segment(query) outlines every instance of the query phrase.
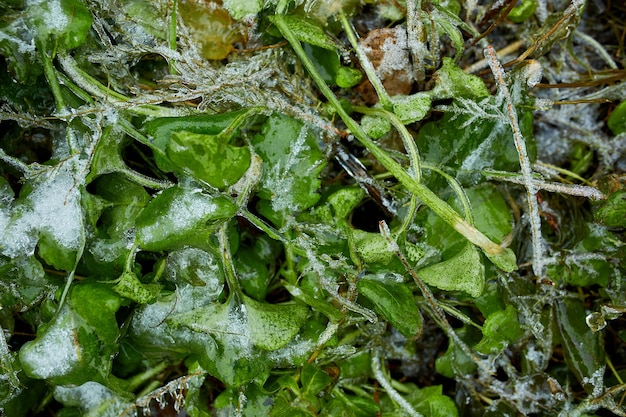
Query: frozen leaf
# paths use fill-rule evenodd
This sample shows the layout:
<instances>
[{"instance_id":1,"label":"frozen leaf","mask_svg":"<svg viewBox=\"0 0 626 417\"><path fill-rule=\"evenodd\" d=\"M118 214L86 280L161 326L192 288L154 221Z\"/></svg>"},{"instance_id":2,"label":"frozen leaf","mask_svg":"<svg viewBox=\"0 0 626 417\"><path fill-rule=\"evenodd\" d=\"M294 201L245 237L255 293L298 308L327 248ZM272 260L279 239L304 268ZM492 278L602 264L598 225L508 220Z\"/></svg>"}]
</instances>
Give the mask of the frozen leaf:
<instances>
[{"instance_id":1,"label":"frozen leaf","mask_svg":"<svg viewBox=\"0 0 626 417\"><path fill-rule=\"evenodd\" d=\"M361 125L363 129L370 137L374 139L378 139L382 137L388 133L391 129L391 125L390 121L386 118L381 117L377 116L368 115L364 115L361 120Z\"/></svg>"},{"instance_id":2,"label":"frozen leaf","mask_svg":"<svg viewBox=\"0 0 626 417\"><path fill-rule=\"evenodd\" d=\"M376 310L403 335L408 338L416 338L421 334L423 323L422 317L415 302L414 296L404 283L400 283L378 277L364 276L357 283L357 287L360 293L374 304Z\"/></svg>"},{"instance_id":3,"label":"frozen leaf","mask_svg":"<svg viewBox=\"0 0 626 417\"><path fill-rule=\"evenodd\" d=\"M79 384L96 379L101 379L108 374L113 357L117 350L116 340L119 335L115 314L120 305L120 300L111 290L99 284L86 283L73 287L68 301L48 325L39 329L37 336L34 340L26 343L21 347L19 355L24 371L30 378L47 380L56 384Z\"/></svg>"},{"instance_id":4,"label":"frozen leaf","mask_svg":"<svg viewBox=\"0 0 626 417\"><path fill-rule=\"evenodd\" d=\"M611 194L608 197L597 210L594 214L594 218L601 223L610 227L626 227L626 191L622 190Z\"/></svg>"},{"instance_id":5,"label":"frozen leaf","mask_svg":"<svg viewBox=\"0 0 626 417\"><path fill-rule=\"evenodd\" d=\"M437 70L433 76L435 81L435 87L429 92L433 100L440 100L456 98L460 97L478 99L490 96L489 91L480 77L465 72L455 64L453 60L444 56L441 68Z\"/></svg>"},{"instance_id":6,"label":"frozen leaf","mask_svg":"<svg viewBox=\"0 0 626 417\"><path fill-rule=\"evenodd\" d=\"M220 224L233 216L236 212L236 206L229 200L221 196L216 197L206 194L201 189L189 189L178 186L174 186L165 190L149 203L137 218L137 239L143 249L150 251L157 251L169 249L176 249L194 242L198 244L205 244L209 234Z\"/></svg>"},{"instance_id":7,"label":"frozen leaf","mask_svg":"<svg viewBox=\"0 0 626 417\"><path fill-rule=\"evenodd\" d=\"M336 51L337 46L324 31L324 29L313 21L301 16L291 15L276 15L269 17L271 21L279 20L286 24L296 37L296 38L302 42L332 51Z\"/></svg>"},{"instance_id":8,"label":"frozen leaf","mask_svg":"<svg viewBox=\"0 0 626 417\"><path fill-rule=\"evenodd\" d=\"M484 287L485 279L485 275L484 266L481 260L479 252L474 245L469 244L465 244L462 250L451 258L442 262L427 267L418 271L418 275L425 283L443 290L450 291L464 291L473 297L477 297L481 295Z\"/></svg>"},{"instance_id":9,"label":"frozen leaf","mask_svg":"<svg viewBox=\"0 0 626 417\"><path fill-rule=\"evenodd\" d=\"M61 270L72 270L77 260L76 256L81 251L85 240L84 215L81 203L81 181L77 176L80 171L80 165L76 158L71 158L55 167L44 170L29 182L29 186L23 188L20 196L14 203L11 219L7 223L3 235L9 237L0 244L0 253L11 258L33 253L38 242L39 244L39 254L49 264Z\"/></svg>"},{"instance_id":10,"label":"frozen leaf","mask_svg":"<svg viewBox=\"0 0 626 417\"><path fill-rule=\"evenodd\" d=\"M165 154L168 144L171 140L174 133L179 132L185 132L217 136L225 134L229 140L228 132L232 135L241 124L249 117L259 112L259 108L249 108L240 110L233 112L214 115L197 115L189 116L157 118L149 121L144 125L147 132L154 140L153 144ZM155 153L155 161L159 168L167 172L173 171L174 168L170 161L166 160L162 155Z\"/></svg>"},{"instance_id":11,"label":"frozen leaf","mask_svg":"<svg viewBox=\"0 0 626 417\"><path fill-rule=\"evenodd\" d=\"M232 17L237 20L240 20L247 16L255 14L262 10L263 5L263 1L259 0L224 0L223 5L229 12Z\"/></svg>"},{"instance_id":12,"label":"frozen leaf","mask_svg":"<svg viewBox=\"0 0 626 417\"><path fill-rule=\"evenodd\" d=\"M298 304L274 304L262 303L244 296L244 304L246 307L248 321L248 325L253 343L260 348L270 350L274 350L284 346L294 338L306 320L310 310L306 307Z\"/></svg>"},{"instance_id":13,"label":"frozen leaf","mask_svg":"<svg viewBox=\"0 0 626 417\"><path fill-rule=\"evenodd\" d=\"M241 178L250 165L250 150L246 147L233 146L227 143L229 138L218 135L209 135L180 131L173 133L170 141L167 145L166 152L172 163L184 172L188 170L194 178L203 181L216 188L222 189L235 183Z\"/></svg>"},{"instance_id":14,"label":"frozen leaf","mask_svg":"<svg viewBox=\"0 0 626 417\"><path fill-rule=\"evenodd\" d=\"M58 43L58 47L69 50L77 47L84 43L91 27L92 19L91 14L83 2L79 0L52 0L30 2L28 13L32 20L32 24L37 31L37 35L42 41L47 42L51 36Z\"/></svg>"},{"instance_id":15,"label":"frozen leaf","mask_svg":"<svg viewBox=\"0 0 626 417\"><path fill-rule=\"evenodd\" d=\"M263 126L262 132L254 136L253 143L256 151L262 158L264 163L263 174L258 192L260 197L271 202L272 209L276 212L298 212L314 205L319 199L318 191L321 182L318 176L325 164L325 159L319 148L317 141L312 130L300 121L280 114L274 114L267 119Z\"/></svg>"},{"instance_id":16,"label":"frozen leaf","mask_svg":"<svg viewBox=\"0 0 626 417\"><path fill-rule=\"evenodd\" d=\"M457 112L455 105L451 112L446 112L442 119L426 123L420 130L416 141L420 144L420 152L423 159L437 166L445 166L460 169L456 177L468 182L476 182L477 172L484 169L515 171L519 170L519 157L512 138L512 133L508 120L485 112L487 104L466 99L462 102L464 107ZM530 157L534 157L535 150L532 133L532 113L526 112L520 115L520 126ZM482 100L492 101L493 97Z\"/></svg>"},{"instance_id":17,"label":"frozen leaf","mask_svg":"<svg viewBox=\"0 0 626 417\"><path fill-rule=\"evenodd\" d=\"M71 407L76 407L82 411L82 416L87 417L116 417L124 414L125 410L130 409L132 404L107 387L95 381L88 381L81 385L56 386L54 390L54 395L57 400L66 406Z\"/></svg>"},{"instance_id":18,"label":"frozen leaf","mask_svg":"<svg viewBox=\"0 0 626 417\"><path fill-rule=\"evenodd\" d=\"M428 113L431 107L431 99L429 94L421 92L406 96L402 95L397 95L392 98L393 107L393 111L404 124L414 123L423 119Z\"/></svg>"},{"instance_id":19,"label":"frozen leaf","mask_svg":"<svg viewBox=\"0 0 626 417\"><path fill-rule=\"evenodd\" d=\"M604 393L604 371L606 363L602 334L593 332L587 325L585 320L586 314L583 302L569 297L562 300L557 300L554 307L557 327L564 353L565 361L568 367L587 391L596 396Z\"/></svg>"},{"instance_id":20,"label":"frozen leaf","mask_svg":"<svg viewBox=\"0 0 626 417\"><path fill-rule=\"evenodd\" d=\"M121 296L140 304L145 304L152 303L157 297L161 289L158 284L143 284L133 272L125 272L117 279L113 289L114 291Z\"/></svg>"},{"instance_id":21,"label":"frozen leaf","mask_svg":"<svg viewBox=\"0 0 626 417\"><path fill-rule=\"evenodd\" d=\"M509 304L506 309L495 312L488 316L482 328L483 337L479 343L474 348L477 352L485 354L494 353L498 353L505 349L509 344L514 343L520 339L524 333L520 326L517 311Z\"/></svg>"},{"instance_id":22,"label":"frozen leaf","mask_svg":"<svg viewBox=\"0 0 626 417\"><path fill-rule=\"evenodd\" d=\"M273 396L255 383L252 383L240 388L228 388L221 393L215 400L213 406L218 410L216 415L223 416L229 416L240 415L248 417L265 417L271 415L270 411L274 403ZM206 417L213 415L207 413Z\"/></svg>"},{"instance_id":23,"label":"frozen leaf","mask_svg":"<svg viewBox=\"0 0 626 417\"><path fill-rule=\"evenodd\" d=\"M26 310L39 300L49 291L55 290L56 286L53 281L46 278L44 269L40 262L34 256L30 256L7 260L0 258L0 303L5 309L9 309L17 312Z\"/></svg>"},{"instance_id":24,"label":"frozen leaf","mask_svg":"<svg viewBox=\"0 0 626 417\"><path fill-rule=\"evenodd\" d=\"M167 258L165 273L168 279L177 285L187 285L202 286L205 294L215 297L219 296L223 290L224 280L224 273L218 257L212 253L196 248L185 248L177 251L170 252Z\"/></svg>"}]
</instances>

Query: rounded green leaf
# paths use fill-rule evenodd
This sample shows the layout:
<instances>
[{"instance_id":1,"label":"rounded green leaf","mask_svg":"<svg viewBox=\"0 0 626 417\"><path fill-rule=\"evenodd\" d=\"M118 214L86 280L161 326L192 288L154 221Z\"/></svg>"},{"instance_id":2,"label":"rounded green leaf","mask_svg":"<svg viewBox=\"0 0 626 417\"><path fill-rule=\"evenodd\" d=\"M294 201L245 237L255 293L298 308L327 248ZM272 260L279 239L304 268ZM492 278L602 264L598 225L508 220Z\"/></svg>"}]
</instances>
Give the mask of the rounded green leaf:
<instances>
[{"instance_id":1,"label":"rounded green leaf","mask_svg":"<svg viewBox=\"0 0 626 417\"><path fill-rule=\"evenodd\" d=\"M365 276L360 279L357 284L357 288L361 294L374 304L376 311L384 317L402 334L408 338L412 338L416 337L422 332L423 320L415 301L412 292L402 283L395 282L390 280L384 280L377 277Z\"/></svg>"},{"instance_id":2,"label":"rounded green leaf","mask_svg":"<svg viewBox=\"0 0 626 417\"><path fill-rule=\"evenodd\" d=\"M236 213L237 209L234 203L224 197L207 195L198 189L192 190L176 186L165 190L149 203L137 218L136 228L137 240L143 250L156 251L179 248L185 245L203 242L214 229L222 222L232 217Z\"/></svg>"},{"instance_id":3,"label":"rounded green leaf","mask_svg":"<svg viewBox=\"0 0 626 417\"><path fill-rule=\"evenodd\" d=\"M244 296L244 304L246 308L248 325L252 341L258 348L269 350L274 350L284 346L295 337L306 320L310 310L305 306L298 304L274 304L262 303L248 297Z\"/></svg>"},{"instance_id":4,"label":"rounded green leaf","mask_svg":"<svg viewBox=\"0 0 626 417\"><path fill-rule=\"evenodd\" d=\"M33 19L33 23L37 31L37 36L46 42L49 36L54 37L59 42L59 46L63 49L73 49L79 46L85 41L92 23L92 18L91 14L83 2L79 0L52 0L48 1L39 1L29 8L29 12Z\"/></svg>"},{"instance_id":5,"label":"rounded green leaf","mask_svg":"<svg viewBox=\"0 0 626 417\"><path fill-rule=\"evenodd\" d=\"M250 165L251 159L250 150L246 147L232 146L226 142L228 138L217 135L209 135L183 131L173 133L171 140L167 146L166 152L171 161L181 170L190 172L194 178L201 180L218 189L222 189L233 184L242 177Z\"/></svg>"},{"instance_id":6,"label":"rounded green leaf","mask_svg":"<svg viewBox=\"0 0 626 417\"><path fill-rule=\"evenodd\" d=\"M622 190L608 196L607 200L603 202L594 215L595 219L606 226L613 227L626 227L626 191Z\"/></svg>"},{"instance_id":7,"label":"rounded green leaf","mask_svg":"<svg viewBox=\"0 0 626 417\"><path fill-rule=\"evenodd\" d=\"M431 99L429 94L422 92L406 96L402 95L396 96L392 98L393 106L393 111L404 124L410 124L421 120L429 113L431 106Z\"/></svg>"},{"instance_id":8,"label":"rounded green leaf","mask_svg":"<svg viewBox=\"0 0 626 417\"><path fill-rule=\"evenodd\" d=\"M484 266L481 260L479 252L473 244L465 244L462 250L453 257L445 261L427 267L418 271L419 277L425 282L430 285L446 291L464 291L473 297L477 297L481 295L484 287L485 279L485 275Z\"/></svg>"},{"instance_id":9,"label":"rounded green leaf","mask_svg":"<svg viewBox=\"0 0 626 417\"><path fill-rule=\"evenodd\" d=\"M361 71L357 69L349 67L342 66L337 69L336 78L336 84L340 87L345 88L349 88L353 87L361 82L363 75Z\"/></svg>"},{"instance_id":10,"label":"rounded green leaf","mask_svg":"<svg viewBox=\"0 0 626 417\"><path fill-rule=\"evenodd\" d=\"M595 333L587 326L585 306L581 300L572 298L568 298L561 300L557 300L554 306L556 312L555 317L558 331L563 349L565 361L568 367L588 393L595 392L600 388L600 394L604 389L604 372L606 364L605 353L603 345L602 332Z\"/></svg>"}]
</instances>

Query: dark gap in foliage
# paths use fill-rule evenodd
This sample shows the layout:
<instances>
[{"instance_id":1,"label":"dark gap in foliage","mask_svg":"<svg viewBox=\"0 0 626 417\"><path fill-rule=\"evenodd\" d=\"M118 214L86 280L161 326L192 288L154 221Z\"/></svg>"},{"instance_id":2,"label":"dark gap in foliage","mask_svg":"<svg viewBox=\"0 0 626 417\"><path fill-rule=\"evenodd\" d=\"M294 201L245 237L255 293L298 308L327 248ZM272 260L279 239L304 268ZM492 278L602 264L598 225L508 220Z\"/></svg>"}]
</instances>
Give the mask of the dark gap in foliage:
<instances>
[{"instance_id":1,"label":"dark gap in foliage","mask_svg":"<svg viewBox=\"0 0 626 417\"><path fill-rule=\"evenodd\" d=\"M353 227L369 232L373 232L375 233L379 232L379 223L382 219L388 223L392 219L382 210L380 206L370 199L369 199L354 209L351 215L351 223Z\"/></svg>"}]
</instances>

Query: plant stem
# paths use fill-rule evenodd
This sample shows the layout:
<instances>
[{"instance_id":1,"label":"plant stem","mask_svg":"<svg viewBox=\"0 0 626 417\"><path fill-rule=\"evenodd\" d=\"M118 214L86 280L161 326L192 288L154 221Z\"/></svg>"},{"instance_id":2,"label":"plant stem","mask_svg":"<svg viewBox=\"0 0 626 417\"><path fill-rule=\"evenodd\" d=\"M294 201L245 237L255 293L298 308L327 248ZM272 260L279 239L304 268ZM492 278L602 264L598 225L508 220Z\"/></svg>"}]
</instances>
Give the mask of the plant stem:
<instances>
[{"instance_id":1,"label":"plant stem","mask_svg":"<svg viewBox=\"0 0 626 417\"><path fill-rule=\"evenodd\" d=\"M312 62L306 54L298 40L280 15L276 15L274 23L285 38L291 45L294 51L315 82L322 93L329 101L348 128L361 144L367 148L389 172L410 191L418 196L423 202L452 227L469 241L482 248L485 254L495 265L508 272L518 269L514 254L509 248L505 249L492 241L480 231L466 221L444 201L435 194L425 185L416 181L409 173L370 138L366 134L358 123L350 117L328 85L324 81Z\"/></svg>"},{"instance_id":2,"label":"plant stem","mask_svg":"<svg viewBox=\"0 0 626 417\"><path fill-rule=\"evenodd\" d=\"M365 51L359 44L355 33L345 14L340 9L339 15L343 28L352 46L356 53L360 63L368 78L375 90L382 106L386 110L392 110L393 106L389 95L383 85Z\"/></svg>"},{"instance_id":3,"label":"plant stem","mask_svg":"<svg viewBox=\"0 0 626 417\"><path fill-rule=\"evenodd\" d=\"M485 50L485 57L488 62L500 92L504 97L506 104L509 123L513 133L513 137L519 160L522 177L527 193L527 202L529 209L533 249L533 271L538 280L542 277L544 266L544 243L541 231L541 219L537 202L537 194L538 190L532 178L533 173L529 157L526 149L526 145L519 126L517 115L511 96L506 84L504 71L496 55L495 50L492 46L488 46Z\"/></svg>"},{"instance_id":4,"label":"plant stem","mask_svg":"<svg viewBox=\"0 0 626 417\"><path fill-rule=\"evenodd\" d=\"M45 76L47 80L55 100L57 112L61 112L65 109L65 105L61 89L52 60L53 60L54 52L53 52L51 57L46 50L45 43L38 38L35 41L38 50L39 50Z\"/></svg>"},{"instance_id":5,"label":"plant stem","mask_svg":"<svg viewBox=\"0 0 626 417\"><path fill-rule=\"evenodd\" d=\"M228 222L224 222L220 227L218 233L218 238L220 246L220 252L227 283L232 296L233 293L241 300L243 294L237 278L234 265L232 261L232 257L230 249L230 245L228 235Z\"/></svg>"}]
</instances>

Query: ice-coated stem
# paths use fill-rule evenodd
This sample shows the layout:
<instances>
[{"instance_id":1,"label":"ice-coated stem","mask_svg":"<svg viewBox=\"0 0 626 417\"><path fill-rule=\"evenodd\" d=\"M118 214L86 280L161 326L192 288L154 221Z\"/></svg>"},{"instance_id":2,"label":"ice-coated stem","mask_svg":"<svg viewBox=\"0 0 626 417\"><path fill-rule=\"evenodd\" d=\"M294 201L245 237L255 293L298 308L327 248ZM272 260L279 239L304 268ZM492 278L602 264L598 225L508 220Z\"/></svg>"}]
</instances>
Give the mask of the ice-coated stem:
<instances>
[{"instance_id":1,"label":"ice-coated stem","mask_svg":"<svg viewBox=\"0 0 626 417\"><path fill-rule=\"evenodd\" d=\"M506 84L504 71L496 55L494 48L490 45L485 50L485 56L500 90L505 99L509 121L513 134L514 143L518 154L523 182L527 192L527 201L529 209L533 250L533 271L538 280L542 276L544 264L543 241L541 233L541 220L536 195L538 190L533 179L533 175L530 160L527 152L526 145L519 126L517 115L511 96Z\"/></svg>"},{"instance_id":2,"label":"ice-coated stem","mask_svg":"<svg viewBox=\"0 0 626 417\"><path fill-rule=\"evenodd\" d=\"M380 356L379 352L375 352L372 356L371 361L371 367L373 375L391 398L401 408L403 412L412 417L421 417L423 415L416 411L410 403L403 397L393 387L383 372L381 365L382 359Z\"/></svg>"},{"instance_id":3,"label":"ice-coated stem","mask_svg":"<svg viewBox=\"0 0 626 417\"><path fill-rule=\"evenodd\" d=\"M338 114L352 133L402 185L415 194L429 207L446 222L469 241L482 249L487 257L497 266L505 271L510 272L517 269L515 255L510 249L506 249L495 243L481 232L466 221L453 209L426 186L419 182L370 138L356 121L350 117L328 85L324 81L316 69L312 61L308 58L299 41L279 14L275 15L274 23L291 46L302 64L308 71L322 93L335 109Z\"/></svg>"}]
</instances>

